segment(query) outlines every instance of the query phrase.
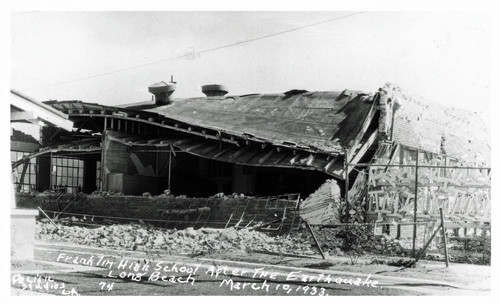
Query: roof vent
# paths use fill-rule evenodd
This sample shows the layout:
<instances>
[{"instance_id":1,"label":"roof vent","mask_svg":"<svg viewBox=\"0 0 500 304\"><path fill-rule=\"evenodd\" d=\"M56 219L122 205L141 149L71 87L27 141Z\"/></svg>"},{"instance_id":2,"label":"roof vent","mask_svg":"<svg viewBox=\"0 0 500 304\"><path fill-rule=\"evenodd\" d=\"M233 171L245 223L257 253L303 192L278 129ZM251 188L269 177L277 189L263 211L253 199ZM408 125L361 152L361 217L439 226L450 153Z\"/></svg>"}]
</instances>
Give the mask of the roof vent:
<instances>
[{"instance_id":1,"label":"roof vent","mask_svg":"<svg viewBox=\"0 0 500 304\"><path fill-rule=\"evenodd\" d=\"M222 96L223 96L228 93L227 89L222 85L214 84L210 85L206 85L202 86L202 91L207 97Z\"/></svg>"},{"instance_id":2,"label":"roof vent","mask_svg":"<svg viewBox=\"0 0 500 304\"><path fill-rule=\"evenodd\" d=\"M177 88L176 87L175 83L166 83L163 81L150 85L147 90L155 96L155 102L157 106L165 105L173 103L173 99L171 96L175 90Z\"/></svg>"}]
</instances>

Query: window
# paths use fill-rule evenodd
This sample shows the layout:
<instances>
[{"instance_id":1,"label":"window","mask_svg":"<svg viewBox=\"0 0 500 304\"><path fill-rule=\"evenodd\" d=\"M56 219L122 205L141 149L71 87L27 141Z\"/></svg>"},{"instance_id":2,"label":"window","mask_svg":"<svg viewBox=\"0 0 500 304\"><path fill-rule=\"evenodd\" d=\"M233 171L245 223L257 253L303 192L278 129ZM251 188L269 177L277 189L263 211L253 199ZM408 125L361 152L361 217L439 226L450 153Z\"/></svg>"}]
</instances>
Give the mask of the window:
<instances>
[{"instance_id":1,"label":"window","mask_svg":"<svg viewBox=\"0 0 500 304\"><path fill-rule=\"evenodd\" d=\"M52 163L53 168L52 175L52 187L57 190L72 192L76 192L77 190L81 190L83 186L83 167L84 163L83 160L72 158L60 156L53 156Z\"/></svg>"},{"instance_id":2,"label":"window","mask_svg":"<svg viewBox=\"0 0 500 304\"><path fill-rule=\"evenodd\" d=\"M102 162L98 161L96 163L96 189L99 190L100 190L101 178L101 163Z\"/></svg>"},{"instance_id":3,"label":"window","mask_svg":"<svg viewBox=\"0 0 500 304\"><path fill-rule=\"evenodd\" d=\"M29 164L26 170L22 184L20 184L21 180L21 177L24 165L22 164L18 166L15 170L13 180L16 190L20 186L20 192L28 192L36 190L36 157L29 160ZM22 159L26 155L31 154L28 152L11 151L11 161L14 162Z\"/></svg>"}]
</instances>

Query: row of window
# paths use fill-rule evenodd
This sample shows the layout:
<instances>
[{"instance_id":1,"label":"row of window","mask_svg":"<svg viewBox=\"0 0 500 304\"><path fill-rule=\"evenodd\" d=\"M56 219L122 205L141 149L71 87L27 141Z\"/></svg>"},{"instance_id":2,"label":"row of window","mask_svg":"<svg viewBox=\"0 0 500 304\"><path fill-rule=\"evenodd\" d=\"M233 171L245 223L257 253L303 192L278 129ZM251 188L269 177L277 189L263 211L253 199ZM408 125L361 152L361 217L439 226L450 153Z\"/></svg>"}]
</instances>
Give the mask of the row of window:
<instances>
[{"instance_id":1,"label":"row of window","mask_svg":"<svg viewBox=\"0 0 500 304\"><path fill-rule=\"evenodd\" d=\"M74 192L82 190L84 174L84 161L79 159L60 156L53 156L51 166L52 170L51 175L51 189L68 190L68 192ZM24 178L21 183L21 178L24 165L19 166L14 170L13 179L16 189L20 189L21 192L29 192L37 189L37 158L31 158L24 176ZM11 161L14 162L20 160L25 156L29 154L28 152L11 151ZM99 189L100 181L100 161L97 162L96 179L96 189Z\"/></svg>"},{"instance_id":2,"label":"row of window","mask_svg":"<svg viewBox=\"0 0 500 304\"><path fill-rule=\"evenodd\" d=\"M69 158L58 156L54 156L52 159L52 184L61 189L66 188L72 188L81 190L83 186L83 161L78 159Z\"/></svg>"}]
</instances>

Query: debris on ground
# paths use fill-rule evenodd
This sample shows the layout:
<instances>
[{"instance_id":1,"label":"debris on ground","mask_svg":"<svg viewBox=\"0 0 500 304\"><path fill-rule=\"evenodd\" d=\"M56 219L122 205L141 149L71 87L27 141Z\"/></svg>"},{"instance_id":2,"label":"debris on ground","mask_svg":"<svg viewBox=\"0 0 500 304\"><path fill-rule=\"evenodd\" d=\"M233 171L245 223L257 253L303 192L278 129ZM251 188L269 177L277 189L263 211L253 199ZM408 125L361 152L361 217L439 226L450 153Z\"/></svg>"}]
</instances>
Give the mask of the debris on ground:
<instances>
[{"instance_id":1,"label":"debris on ground","mask_svg":"<svg viewBox=\"0 0 500 304\"><path fill-rule=\"evenodd\" d=\"M232 227L224 229L204 228L194 230L191 226L183 230L155 228L138 223L126 224L116 224L94 228L75 226L65 226L60 230L56 231L54 227L44 222L37 222L37 237L42 240L59 241L65 241L83 245L128 250L147 251L160 249L181 252L200 252L212 250L237 251L245 251L250 252L256 250L278 253L285 253L307 255L315 254L309 243L305 243L298 239L290 237L272 237L258 231L246 229L237 230Z\"/></svg>"},{"instance_id":2,"label":"debris on ground","mask_svg":"<svg viewBox=\"0 0 500 304\"><path fill-rule=\"evenodd\" d=\"M294 255L309 256L318 255L319 251L315 244L309 231L304 229L294 230L289 236L272 236L256 230L248 229L237 229L230 227L225 229L205 228L195 229L191 227L180 230L159 228L141 221L125 224L107 219L94 222L87 222L83 219L74 216L58 219L61 229L57 230L48 220L44 219L37 221L37 239L59 242L63 241L83 245L114 249L143 251L160 250L193 254L202 254L206 252L222 251L229 252L264 252L282 255ZM361 255L368 254L389 257L398 257L400 260L383 260L385 265L410 267L409 251L404 248L403 242L386 234L378 235L366 235L366 241L363 242ZM349 256L349 252L342 251L344 241L341 236L341 229L312 227L314 232L323 251L327 256ZM490 260L489 255L482 255L477 253L468 255L449 254L449 262L477 264L489 264ZM425 260L444 260L444 256L440 254L426 253ZM372 262L377 265L378 260Z\"/></svg>"},{"instance_id":3,"label":"debris on ground","mask_svg":"<svg viewBox=\"0 0 500 304\"><path fill-rule=\"evenodd\" d=\"M368 235L367 240L362 246L363 250L367 253L380 254L394 256L396 255L401 256L405 255L405 250L398 240L386 234L381 235ZM313 228L315 235L322 247L323 251L331 256L341 256L345 253L341 250L343 243L343 239L338 235L340 230L333 228ZM298 234L298 237L302 238L306 242L313 243L311 234L304 231Z\"/></svg>"},{"instance_id":4,"label":"debris on ground","mask_svg":"<svg viewBox=\"0 0 500 304\"><path fill-rule=\"evenodd\" d=\"M408 268L415 267L416 263L415 259L411 258L393 258L389 259L374 259L369 263L372 264L379 264L391 266L402 267Z\"/></svg>"}]
</instances>

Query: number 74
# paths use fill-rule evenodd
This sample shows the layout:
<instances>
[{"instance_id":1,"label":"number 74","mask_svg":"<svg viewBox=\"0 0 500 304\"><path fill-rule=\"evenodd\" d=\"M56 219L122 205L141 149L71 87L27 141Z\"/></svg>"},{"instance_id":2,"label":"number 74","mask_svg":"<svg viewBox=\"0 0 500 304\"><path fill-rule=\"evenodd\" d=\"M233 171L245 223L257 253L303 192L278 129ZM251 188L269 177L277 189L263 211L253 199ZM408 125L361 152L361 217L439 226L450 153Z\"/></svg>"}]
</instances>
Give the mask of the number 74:
<instances>
[{"instance_id":1,"label":"number 74","mask_svg":"<svg viewBox=\"0 0 500 304\"><path fill-rule=\"evenodd\" d=\"M99 285L101 290L103 290L107 289L107 291L111 291L113 289L114 285L115 282L109 283L104 282L100 282Z\"/></svg>"}]
</instances>

